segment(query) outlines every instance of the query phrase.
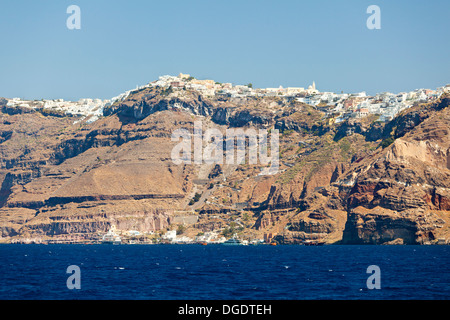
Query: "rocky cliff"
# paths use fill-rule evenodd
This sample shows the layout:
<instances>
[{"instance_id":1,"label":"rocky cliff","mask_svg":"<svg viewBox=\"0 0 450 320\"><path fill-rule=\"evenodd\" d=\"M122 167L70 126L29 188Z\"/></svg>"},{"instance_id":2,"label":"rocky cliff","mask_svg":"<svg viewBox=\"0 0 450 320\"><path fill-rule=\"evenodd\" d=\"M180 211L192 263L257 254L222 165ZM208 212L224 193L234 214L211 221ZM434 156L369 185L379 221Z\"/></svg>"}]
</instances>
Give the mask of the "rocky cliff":
<instances>
[{"instance_id":1,"label":"rocky cliff","mask_svg":"<svg viewBox=\"0 0 450 320\"><path fill-rule=\"evenodd\" d=\"M426 106L422 106L423 110L413 109L393 120L396 125L395 136L401 136L390 145L373 156L363 160L355 168L343 175L336 185L352 184L351 190L346 194L348 217L346 228L342 240L347 243L378 243L401 238L404 243L427 243L439 238L448 238L448 228L450 185L450 163L449 159L450 149L450 114L448 109L448 99L443 99L443 102L430 106L435 112L428 111ZM415 125L404 126L402 119L418 119L415 115L427 112L429 116L415 121ZM387 127L393 126L391 122ZM442 107L445 102L447 107Z\"/></svg>"},{"instance_id":2,"label":"rocky cliff","mask_svg":"<svg viewBox=\"0 0 450 320\"><path fill-rule=\"evenodd\" d=\"M187 224L187 235L213 230L238 232L242 237L261 238L264 233L276 234L275 240L281 243L302 243L306 240L330 243L356 243L379 244L394 241L408 244L425 243L449 237L450 189L450 124L449 97L445 96L435 103L418 105L405 111L388 123L381 123L370 117L334 124L323 113L308 105L280 97L248 98L204 97L193 91L170 91L152 87L147 87L104 109L104 116L91 124L82 118L55 115L41 110L10 110L3 104L0 114L0 234L3 239L48 239L78 236L84 239L96 238L113 224L122 229L146 232L163 231L182 221L184 216L197 216L196 223ZM170 138L176 129L193 130L195 121L202 121L204 128L279 129L280 169L275 175L260 176L263 165L245 162L238 164L175 164L170 155L177 142Z\"/></svg>"}]
</instances>

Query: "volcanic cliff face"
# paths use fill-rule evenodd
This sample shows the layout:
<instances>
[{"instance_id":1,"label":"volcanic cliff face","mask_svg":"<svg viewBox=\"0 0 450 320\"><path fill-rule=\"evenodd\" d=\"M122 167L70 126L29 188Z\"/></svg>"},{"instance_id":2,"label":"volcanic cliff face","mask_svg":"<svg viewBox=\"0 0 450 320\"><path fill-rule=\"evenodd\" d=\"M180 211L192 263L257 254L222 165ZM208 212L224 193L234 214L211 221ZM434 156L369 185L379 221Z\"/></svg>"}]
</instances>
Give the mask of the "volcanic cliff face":
<instances>
[{"instance_id":1,"label":"volcanic cliff face","mask_svg":"<svg viewBox=\"0 0 450 320\"><path fill-rule=\"evenodd\" d=\"M38 112L11 116L3 115L2 129L12 133L8 140L1 144L2 161L1 228L3 237L18 235L24 237L51 236L77 234L93 234L106 231L112 223L121 228L148 231L158 230L169 225L172 212L179 208L191 186L190 168L172 165L170 154L173 144L170 139L174 124L192 121L187 115L168 112L157 117L148 117L140 123L122 124L117 116L106 117L92 124L74 123L73 119L45 117Z\"/></svg>"},{"instance_id":2,"label":"volcanic cliff face","mask_svg":"<svg viewBox=\"0 0 450 320\"><path fill-rule=\"evenodd\" d=\"M400 116L395 122L401 123L401 117L408 118L418 113L430 112L430 116L406 132L402 129L402 138L398 138L388 147L377 154L362 161L354 168L348 171L336 184L342 186L346 183L352 186L351 190L347 193L347 202L348 218L346 227L343 237L343 242L356 243L380 243L394 240L399 237L405 243L424 243L448 236L448 227L450 191L450 163L449 159L450 149L450 113L447 107L443 108L441 103L431 107L437 107L436 113L432 113L428 110L411 110L407 113Z\"/></svg>"},{"instance_id":3,"label":"volcanic cliff face","mask_svg":"<svg viewBox=\"0 0 450 320\"><path fill-rule=\"evenodd\" d=\"M369 117L334 125L323 113L308 105L277 97L239 99L220 97L204 97L193 91L169 91L153 87L147 87L106 108L103 117L90 124L83 119L50 114L41 110L10 110L2 107L0 116L0 235L7 239L69 239L75 236L85 239L97 238L113 224L119 229L146 232L164 231L181 223L187 226L186 234L194 236L199 232L228 230L249 238L261 238L264 233L276 234L275 240L281 243L301 243L307 240L350 243L385 243L396 239L405 243L422 243L448 237L450 203L449 98L444 96L436 103L413 107L386 124L380 123ZM280 168L275 175L260 175L264 165L245 162L240 164L175 164L170 154L178 142L171 139L174 130L183 129L192 132L195 121L201 121L203 129L214 128L222 131L231 128L280 130L279 144Z\"/></svg>"}]
</instances>

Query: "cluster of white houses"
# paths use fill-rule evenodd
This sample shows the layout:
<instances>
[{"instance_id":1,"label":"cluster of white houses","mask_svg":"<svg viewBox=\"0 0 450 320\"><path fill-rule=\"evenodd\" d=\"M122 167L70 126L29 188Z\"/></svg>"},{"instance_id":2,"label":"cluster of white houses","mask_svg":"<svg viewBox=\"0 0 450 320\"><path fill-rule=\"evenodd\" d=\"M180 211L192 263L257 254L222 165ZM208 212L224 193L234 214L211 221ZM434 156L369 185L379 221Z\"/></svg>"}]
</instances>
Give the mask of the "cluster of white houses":
<instances>
[{"instance_id":1,"label":"cluster of white houses","mask_svg":"<svg viewBox=\"0 0 450 320\"><path fill-rule=\"evenodd\" d=\"M387 92L379 93L374 96L367 96L364 92L356 94L321 94L319 99L308 103L316 106L334 118L336 123L352 118L361 118L370 115L378 115L378 120L384 122L389 121L396 116L399 112L412 106L416 103L423 103L432 101L439 98L445 92L450 92L450 84L449 86L437 88L436 90L422 89L417 89L413 91L395 94Z\"/></svg>"},{"instance_id":2,"label":"cluster of white houses","mask_svg":"<svg viewBox=\"0 0 450 320\"><path fill-rule=\"evenodd\" d=\"M110 103L110 100L92 99L81 99L77 101L66 101L62 99L46 100L45 99L39 100L24 100L20 98L12 98L14 99L9 99L6 105L8 107L19 107L31 109L41 109L59 112L66 114L78 116L85 118L90 117L85 121L89 122L93 122L103 115L103 109L106 104Z\"/></svg>"},{"instance_id":3,"label":"cluster of white houses","mask_svg":"<svg viewBox=\"0 0 450 320\"><path fill-rule=\"evenodd\" d=\"M397 114L401 111L412 106L415 103L428 102L437 99L445 92L450 92L450 85L440 87L435 90L425 89L419 89L409 92L402 92L397 94L386 92L377 94L374 96L369 96L364 92L350 94L346 93L322 92L318 91L314 82L307 88L299 87L257 88L253 88L251 84L247 85L233 85L230 83L219 83L212 80L198 80L187 74L180 73L178 76L165 75L143 87L150 86L170 87L175 90L195 90L205 96L223 96L233 98L258 97L265 97L276 96L294 99L300 102L314 106L324 112L335 120L336 123L352 118L359 118L374 114L379 116L378 120L383 122L391 120Z\"/></svg>"},{"instance_id":4,"label":"cluster of white houses","mask_svg":"<svg viewBox=\"0 0 450 320\"><path fill-rule=\"evenodd\" d=\"M294 96L298 94L318 94L319 92L315 87L315 83L314 83L306 89L302 87L292 87L284 88L281 86L277 88L253 88L251 84L245 85L234 85L231 83L220 83L213 80L199 80L192 77L188 74L183 74L181 73L177 76L173 76L167 75L159 77L159 79L148 84L147 86L152 86L171 87L175 89L195 90L199 92L203 95L212 97L217 96L221 96L233 98L241 98L255 96Z\"/></svg>"},{"instance_id":5,"label":"cluster of white houses","mask_svg":"<svg viewBox=\"0 0 450 320\"><path fill-rule=\"evenodd\" d=\"M352 118L361 118L372 114L379 115L378 121L388 121L401 111L412 106L414 103L431 101L440 97L443 92L450 92L450 85L440 87L435 90L425 89L417 89L413 91L395 94L387 92L377 94L373 96L367 96L365 92L350 94L345 93L321 92L317 90L314 82L307 88L300 87L254 88L251 84L245 85L233 85L229 83L220 83L213 80L198 80L188 74L181 73L177 76L165 75L154 81L147 84L125 92L109 100L91 99L81 99L77 102L65 101L61 99L52 100L29 101L18 98L8 100L7 106L16 106L32 108L42 108L85 117L90 122L97 120L103 113L104 107L127 98L132 93L150 87L156 87L171 88L174 95L183 95L183 92L193 90L206 97L248 98L253 97L282 97L296 100L314 106L324 112L337 123Z\"/></svg>"}]
</instances>

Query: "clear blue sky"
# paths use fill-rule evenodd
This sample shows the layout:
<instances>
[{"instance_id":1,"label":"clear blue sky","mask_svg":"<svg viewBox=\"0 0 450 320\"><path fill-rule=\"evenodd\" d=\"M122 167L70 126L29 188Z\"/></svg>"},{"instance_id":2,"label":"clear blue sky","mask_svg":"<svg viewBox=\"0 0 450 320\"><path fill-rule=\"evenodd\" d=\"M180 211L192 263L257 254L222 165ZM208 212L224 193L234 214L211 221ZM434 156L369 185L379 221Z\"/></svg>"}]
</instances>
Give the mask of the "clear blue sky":
<instances>
[{"instance_id":1,"label":"clear blue sky","mask_svg":"<svg viewBox=\"0 0 450 320\"><path fill-rule=\"evenodd\" d=\"M197 78L242 84L253 83L254 87L307 86L314 80L321 91L348 92L366 91L372 94L384 91L398 92L420 88L433 88L450 83L450 18L450 1L446 0L385 0L317 0L313 1L261 0L193 1L109 0L16 0L0 2L0 96L34 99L59 98L74 100L87 97L110 98L124 91L152 81L165 74L189 73ZM67 6L75 4L81 8L81 30L70 30L66 28ZM381 8L381 30L370 30L366 28L367 6L375 4Z\"/></svg>"}]
</instances>

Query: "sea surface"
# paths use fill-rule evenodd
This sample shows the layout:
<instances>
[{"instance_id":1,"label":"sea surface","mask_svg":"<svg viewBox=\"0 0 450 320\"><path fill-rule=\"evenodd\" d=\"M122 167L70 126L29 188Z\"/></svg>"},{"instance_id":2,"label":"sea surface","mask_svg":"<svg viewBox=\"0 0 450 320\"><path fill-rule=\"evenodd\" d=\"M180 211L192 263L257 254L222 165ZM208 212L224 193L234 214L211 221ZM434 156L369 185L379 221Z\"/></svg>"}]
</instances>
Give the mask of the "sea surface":
<instances>
[{"instance_id":1,"label":"sea surface","mask_svg":"<svg viewBox=\"0 0 450 320\"><path fill-rule=\"evenodd\" d=\"M5 244L0 246L0 299L65 299L102 299L201 300L246 299L254 300L365 299L450 299L450 246L444 246L295 246L290 246L158 245L35 245ZM380 289L368 289L367 281L371 274L366 271L371 264L379 267ZM71 265L79 266L79 289L68 289L67 279L73 275L66 270Z\"/></svg>"}]
</instances>

